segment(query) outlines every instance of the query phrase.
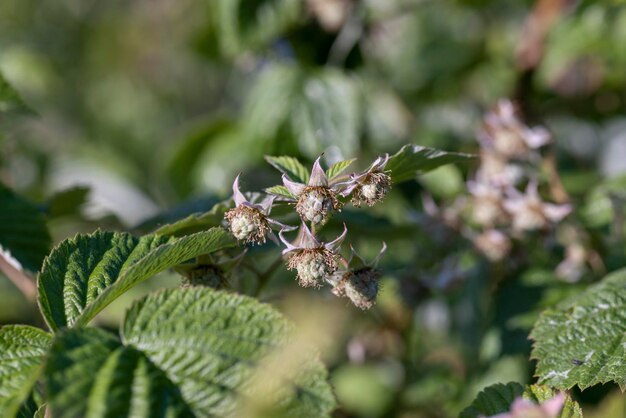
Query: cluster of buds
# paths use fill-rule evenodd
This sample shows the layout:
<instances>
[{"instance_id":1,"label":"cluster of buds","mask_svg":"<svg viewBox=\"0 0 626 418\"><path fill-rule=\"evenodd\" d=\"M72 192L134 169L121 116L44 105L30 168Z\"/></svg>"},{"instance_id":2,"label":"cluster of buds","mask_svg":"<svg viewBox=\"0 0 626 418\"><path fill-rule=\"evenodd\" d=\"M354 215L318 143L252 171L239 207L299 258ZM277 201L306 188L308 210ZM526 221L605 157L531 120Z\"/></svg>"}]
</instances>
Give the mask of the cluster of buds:
<instances>
[{"instance_id":1,"label":"cluster of buds","mask_svg":"<svg viewBox=\"0 0 626 418\"><path fill-rule=\"evenodd\" d=\"M542 127L529 127L522 122L513 103L508 100L500 100L492 111L486 115L482 128L478 134L478 140L481 147L480 156L480 165L473 179L468 182L473 220L483 231L471 236L476 248L492 261L499 261L507 256L512 246L509 236L521 234L528 231L545 230L555 223L560 221L572 211L569 203L560 205L544 202L538 193L538 185L534 178L540 162L539 148L549 143L551 139L547 130ZM518 189L519 184L525 181L527 185L523 192Z\"/></svg>"},{"instance_id":2,"label":"cluster of buds","mask_svg":"<svg viewBox=\"0 0 626 418\"><path fill-rule=\"evenodd\" d=\"M238 175L233 184L233 199L236 206L225 213L225 218L234 237L247 244L264 244L268 238L284 247L283 254L289 270L295 270L298 283L304 287L320 288L326 283L332 284L334 295L348 298L361 309L367 309L374 305L378 291L378 273L376 266L386 247L386 245L373 263L368 265L352 250L352 255L347 262L338 251L347 234L346 226L341 234L330 242L323 242L314 233L326 224L333 212L340 210L344 202L350 200L355 208L364 204L372 206L381 201L391 189L391 177L385 169L390 157L386 154L376 159L365 171L340 176L336 174L330 179L322 168L319 157L314 163L307 183L295 181L287 174L283 173L282 182L290 195L268 195L256 204L257 198L248 200L240 190ZM282 224L268 216L278 196L282 202L293 204L301 220L297 237L291 242L285 238L285 233L298 228ZM280 240L276 239L272 227L277 229Z\"/></svg>"}]
</instances>

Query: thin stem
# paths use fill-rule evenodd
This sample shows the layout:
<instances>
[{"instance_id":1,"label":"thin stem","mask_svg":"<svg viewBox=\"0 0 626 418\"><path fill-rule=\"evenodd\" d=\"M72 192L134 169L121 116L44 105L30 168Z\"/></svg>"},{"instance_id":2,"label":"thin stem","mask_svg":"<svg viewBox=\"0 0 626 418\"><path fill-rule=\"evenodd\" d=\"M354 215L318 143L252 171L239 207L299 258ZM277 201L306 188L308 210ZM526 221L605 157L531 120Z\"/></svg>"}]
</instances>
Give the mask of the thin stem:
<instances>
[{"instance_id":1,"label":"thin stem","mask_svg":"<svg viewBox=\"0 0 626 418\"><path fill-rule=\"evenodd\" d=\"M0 269L14 284L24 295L29 302L35 302L37 291L35 283L31 277L24 271L15 267L12 263L11 264L1 252L0 255Z\"/></svg>"},{"instance_id":2,"label":"thin stem","mask_svg":"<svg viewBox=\"0 0 626 418\"><path fill-rule=\"evenodd\" d=\"M279 257L262 273L258 275L258 284L254 294L255 297L258 297L262 290L265 288L273 274L280 265L282 265L283 259L282 255L279 255Z\"/></svg>"}]
</instances>

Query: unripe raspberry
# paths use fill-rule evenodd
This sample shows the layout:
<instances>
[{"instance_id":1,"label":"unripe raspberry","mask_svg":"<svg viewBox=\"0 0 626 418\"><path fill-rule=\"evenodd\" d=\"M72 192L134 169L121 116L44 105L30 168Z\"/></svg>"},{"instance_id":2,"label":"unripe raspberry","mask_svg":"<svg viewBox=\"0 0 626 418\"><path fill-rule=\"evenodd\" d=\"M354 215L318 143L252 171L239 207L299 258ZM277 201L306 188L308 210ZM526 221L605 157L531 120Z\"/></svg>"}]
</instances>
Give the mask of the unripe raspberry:
<instances>
[{"instance_id":1,"label":"unripe raspberry","mask_svg":"<svg viewBox=\"0 0 626 418\"><path fill-rule=\"evenodd\" d=\"M252 242L260 244L265 243L266 239L266 234L271 231L266 216L257 209L248 206L242 205L228 211L225 215L232 233L237 239L250 243Z\"/></svg>"},{"instance_id":2,"label":"unripe raspberry","mask_svg":"<svg viewBox=\"0 0 626 418\"><path fill-rule=\"evenodd\" d=\"M290 257L287 265L289 270L297 269L297 278L301 286L306 287L321 287L325 280L337 270L337 264L332 253L328 250L324 248L318 248L314 249L303 249L294 254Z\"/></svg>"},{"instance_id":3,"label":"unripe raspberry","mask_svg":"<svg viewBox=\"0 0 626 418\"><path fill-rule=\"evenodd\" d=\"M377 295L379 290L379 282L378 284L379 273L376 269L369 267L364 267L360 269L346 272L338 283L333 289L334 294L341 297L346 297L350 299L354 305L361 309L365 310L369 309L375 304Z\"/></svg>"},{"instance_id":4,"label":"unripe raspberry","mask_svg":"<svg viewBox=\"0 0 626 418\"><path fill-rule=\"evenodd\" d=\"M367 174L360 184L360 185L355 188L353 192L352 202L354 206L359 207L362 203L366 203L368 206L372 206L383 199L391 188L391 181L390 176L382 172L372 172Z\"/></svg>"},{"instance_id":5,"label":"unripe raspberry","mask_svg":"<svg viewBox=\"0 0 626 418\"><path fill-rule=\"evenodd\" d=\"M325 187L317 186L310 186L305 189L300 196L296 205L296 209L302 218L314 224L318 224L321 223L327 219L329 212L338 207L338 202L331 190Z\"/></svg>"},{"instance_id":6,"label":"unripe raspberry","mask_svg":"<svg viewBox=\"0 0 626 418\"><path fill-rule=\"evenodd\" d=\"M226 287L227 281L221 269L216 266L199 266L186 273L181 279L181 288L198 287L210 287L216 289L221 289Z\"/></svg>"}]
</instances>

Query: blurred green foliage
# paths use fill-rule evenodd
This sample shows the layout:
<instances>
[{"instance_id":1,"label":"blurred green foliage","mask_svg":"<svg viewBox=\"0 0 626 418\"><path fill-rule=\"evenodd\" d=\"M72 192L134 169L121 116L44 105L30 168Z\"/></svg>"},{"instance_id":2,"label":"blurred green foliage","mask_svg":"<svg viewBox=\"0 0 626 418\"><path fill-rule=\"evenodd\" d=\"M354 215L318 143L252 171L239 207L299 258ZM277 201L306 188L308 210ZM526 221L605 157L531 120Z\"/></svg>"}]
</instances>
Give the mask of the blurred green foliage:
<instances>
[{"instance_id":1,"label":"blurred green foliage","mask_svg":"<svg viewBox=\"0 0 626 418\"><path fill-rule=\"evenodd\" d=\"M346 209L329 224L329 237L349 218L353 245L367 257L375 255L384 239L391 248L383 263L385 274L381 299L373 312L362 313L349 306L337 306L344 323L327 358L340 406L337 417L453 417L469 405L481 389L496 382L533 382L528 332L540 312L625 264L623 215L626 133L626 6L623 1L574 1L560 11L543 41L536 45L523 27L541 2L525 0L183 0L175 1L3 0L0 7L0 179L45 216L54 242L96 228L147 232L176 221L172 234L181 234L203 221L212 226L225 208L214 205L228 197L233 178L241 171L246 190L259 190L279 183L279 176L263 161L263 155L294 155L308 164L323 152L326 165L358 156L360 169L381 152L395 153L405 142L460 152L476 152L475 132L485 111L500 97L516 98L530 120L544 124L554 133L557 167L575 208L574 219L582 225L597 262L575 285L558 279L554 272L570 239L567 233L548 243L531 236L505 264L489 263L474 250L468 239L425 212L423 196L428 193L442 209L463 194L472 165L447 166L394 188L384 204L359 213ZM42 324L28 304L4 277L0 277L0 321ZM624 404L608 385L573 395L594 416L621 418ZM259 297L280 305L293 294L293 274L280 269ZM248 251L262 271L273 262L275 250L269 245ZM531 69L522 65L519 49L529 42L541 58ZM112 328L125 306L119 304L98 318ZM327 294L304 292L310 299L332 304ZM248 275L241 273L240 288L254 294ZM132 291L139 294L154 286L148 282ZM174 275L161 278L166 285L177 285Z\"/></svg>"}]
</instances>

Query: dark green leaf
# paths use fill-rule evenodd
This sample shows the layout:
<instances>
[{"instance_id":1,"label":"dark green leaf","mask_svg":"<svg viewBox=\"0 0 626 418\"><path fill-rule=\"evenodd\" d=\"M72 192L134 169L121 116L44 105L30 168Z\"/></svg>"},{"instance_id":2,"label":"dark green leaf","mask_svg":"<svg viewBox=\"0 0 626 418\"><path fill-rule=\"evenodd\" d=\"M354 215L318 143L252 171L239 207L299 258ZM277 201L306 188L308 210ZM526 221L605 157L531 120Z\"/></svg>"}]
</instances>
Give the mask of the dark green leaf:
<instances>
[{"instance_id":1,"label":"dark green leaf","mask_svg":"<svg viewBox=\"0 0 626 418\"><path fill-rule=\"evenodd\" d=\"M298 0L217 0L210 2L212 22L215 28L218 41L222 53L228 56L233 56L248 49L261 47L272 41L301 18L302 14L302 2Z\"/></svg>"},{"instance_id":2,"label":"dark green leaf","mask_svg":"<svg viewBox=\"0 0 626 418\"><path fill-rule=\"evenodd\" d=\"M287 356L282 357L281 368L267 368L266 356L284 347L289 341L290 326L280 314L268 305L262 304L251 298L202 288L168 290L151 295L136 303L129 311L123 327L123 341L143 352L179 386L184 398L198 416L231 416L242 399L253 399L256 392L263 389L251 383L252 378L263 376L262 385L271 387L275 379L279 384L274 391L265 395L274 398L272 403L283 406L273 417L284 413L292 417L326 417L334 407L334 398L327 382L325 369L319 361L309 356L293 363ZM298 370L289 370L290 363Z\"/></svg>"},{"instance_id":3,"label":"dark green leaf","mask_svg":"<svg viewBox=\"0 0 626 418\"><path fill-rule=\"evenodd\" d=\"M537 373L540 382L558 389L568 389L575 385L583 389L599 383L614 381L624 390L626 386L626 365L623 360L626 355L626 270L621 270L611 274L585 292L558 305L556 309L546 310L537 322L530 335L534 342L532 357L538 360Z\"/></svg>"},{"instance_id":4,"label":"dark green leaf","mask_svg":"<svg viewBox=\"0 0 626 418\"><path fill-rule=\"evenodd\" d=\"M178 389L144 354L131 347L123 346L117 338L102 330L91 328L68 330L59 334L52 345L50 356L46 366L46 387L53 416L57 418L104 417L194 417L182 398Z\"/></svg>"},{"instance_id":5,"label":"dark green leaf","mask_svg":"<svg viewBox=\"0 0 626 418\"><path fill-rule=\"evenodd\" d=\"M495 384L486 388L478 394L474 402L460 414L460 418L477 418L485 416L490 416L509 411L510 405L516 398L521 396L524 391L524 386L518 383L511 382L506 384Z\"/></svg>"},{"instance_id":6,"label":"dark green leaf","mask_svg":"<svg viewBox=\"0 0 626 418\"><path fill-rule=\"evenodd\" d=\"M265 158L267 162L282 173L288 175L291 180L294 181L306 184L309 180L309 170L300 163L296 158L288 156L266 156Z\"/></svg>"},{"instance_id":7,"label":"dark green leaf","mask_svg":"<svg viewBox=\"0 0 626 418\"><path fill-rule=\"evenodd\" d=\"M0 183L0 246L11 253L11 255L21 263L23 267L34 272L38 271L41 267L43 260L50 250L51 240L44 218L36 206L17 195Z\"/></svg>"},{"instance_id":8,"label":"dark green leaf","mask_svg":"<svg viewBox=\"0 0 626 418\"><path fill-rule=\"evenodd\" d=\"M42 330L28 326L11 325L0 328L0 416L8 418L15 416L22 403L27 400L38 377L42 366L43 358L47 351L50 341L50 335Z\"/></svg>"},{"instance_id":9,"label":"dark green leaf","mask_svg":"<svg viewBox=\"0 0 626 418\"><path fill-rule=\"evenodd\" d=\"M89 235L81 235L61 243L46 260L42 272L38 278L39 304L45 319L51 329L55 331L63 327L87 324L96 314L128 289L159 272L202 254L210 253L234 245L234 240L229 233L219 227L207 231L177 239L154 235L136 238L127 233L99 232Z\"/></svg>"},{"instance_id":10,"label":"dark green leaf","mask_svg":"<svg viewBox=\"0 0 626 418\"><path fill-rule=\"evenodd\" d=\"M27 106L25 104L16 90L8 83L4 77L0 73L0 115L6 113L12 112L13 113L32 113L32 110Z\"/></svg>"},{"instance_id":11,"label":"dark green leaf","mask_svg":"<svg viewBox=\"0 0 626 418\"><path fill-rule=\"evenodd\" d=\"M79 187L70 188L56 193L45 204L44 210L48 217L53 218L76 214L82 205L87 201L87 197L90 191L89 187Z\"/></svg>"},{"instance_id":12,"label":"dark green leaf","mask_svg":"<svg viewBox=\"0 0 626 418\"><path fill-rule=\"evenodd\" d=\"M474 155L452 152L447 152L440 150L414 145L406 145L390 158L385 169L391 171L392 182L397 183L413 179L420 173L427 172L444 165L469 161L475 157Z\"/></svg>"}]
</instances>

